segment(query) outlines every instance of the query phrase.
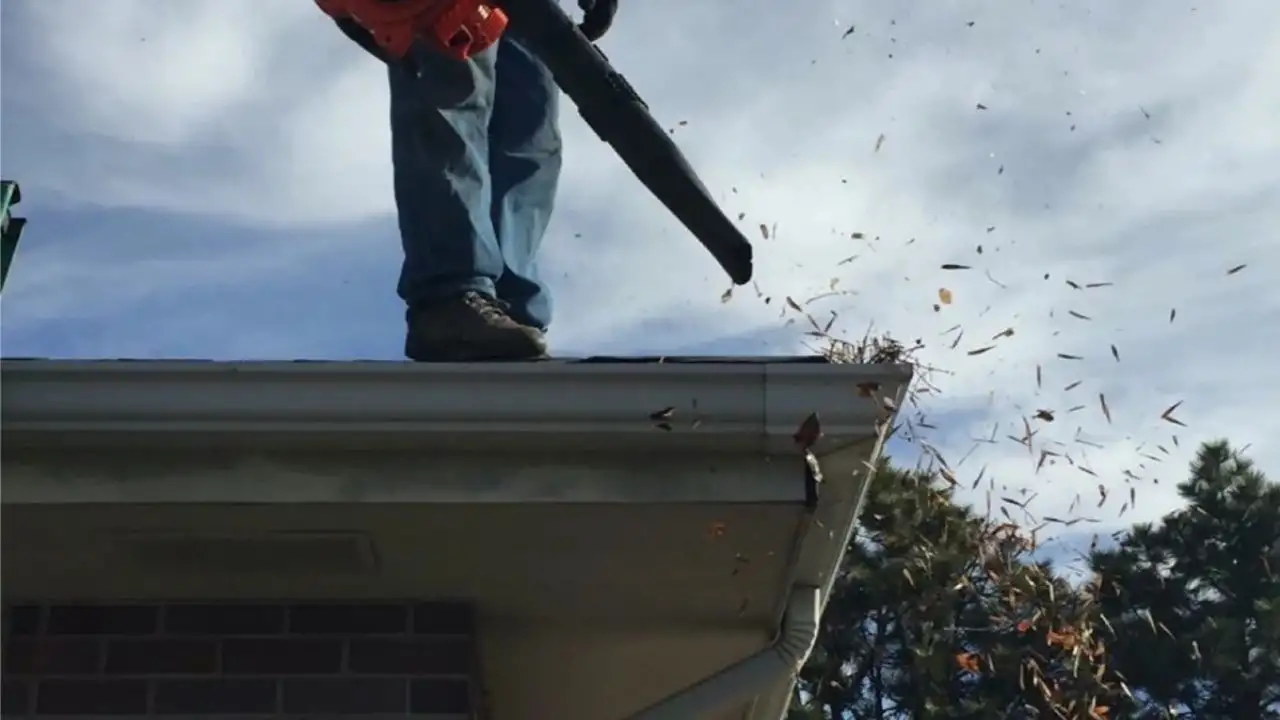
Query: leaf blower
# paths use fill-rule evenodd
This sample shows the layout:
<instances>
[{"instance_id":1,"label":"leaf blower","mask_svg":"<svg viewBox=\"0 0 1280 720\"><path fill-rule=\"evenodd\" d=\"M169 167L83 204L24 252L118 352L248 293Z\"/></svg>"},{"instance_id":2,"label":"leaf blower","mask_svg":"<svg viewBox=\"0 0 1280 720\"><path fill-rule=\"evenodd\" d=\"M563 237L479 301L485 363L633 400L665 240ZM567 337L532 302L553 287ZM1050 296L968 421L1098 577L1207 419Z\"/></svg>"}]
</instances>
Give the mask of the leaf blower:
<instances>
[{"instance_id":1,"label":"leaf blower","mask_svg":"<svg viewBox=\"0 0 1280 720\"><path fill-rule=\"evenodd\" d=\"M415 43L422 42L431 50L462 61L494 45L508 29L518 33L523 44L546 65L560 88L573 100L587 124L610 146L648 189L677 217L711 254L736 285L751 281L753 252L750 242L721 210L673 141L656 121L629 82L613 68L605 55L553 0L316 0L318 7L338 21L341 28L384 62L404 62Z\"/></svg>"}]
</instances>

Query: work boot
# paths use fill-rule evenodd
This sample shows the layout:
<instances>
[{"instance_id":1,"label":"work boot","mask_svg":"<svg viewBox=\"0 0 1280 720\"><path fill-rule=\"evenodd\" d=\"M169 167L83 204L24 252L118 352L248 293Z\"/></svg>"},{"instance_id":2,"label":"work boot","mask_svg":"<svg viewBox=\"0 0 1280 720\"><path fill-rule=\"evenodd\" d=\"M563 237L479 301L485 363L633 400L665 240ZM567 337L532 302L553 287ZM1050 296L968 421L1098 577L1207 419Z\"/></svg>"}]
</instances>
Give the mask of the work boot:
<instances>
[{"instance_id":1,"label":"work boot","mask_svg":"<svg viewBox=\"0 0 1280 720\"><path fill-rule=\"evenodd\" d=\"M514 361L543 359L547 348L542 330L519 324L510 317L500 301L478 292L471 291L427 305L410 309L406 316L408 327L404 354L411 360L422 362Z\"/></svg>"}]
</instances>

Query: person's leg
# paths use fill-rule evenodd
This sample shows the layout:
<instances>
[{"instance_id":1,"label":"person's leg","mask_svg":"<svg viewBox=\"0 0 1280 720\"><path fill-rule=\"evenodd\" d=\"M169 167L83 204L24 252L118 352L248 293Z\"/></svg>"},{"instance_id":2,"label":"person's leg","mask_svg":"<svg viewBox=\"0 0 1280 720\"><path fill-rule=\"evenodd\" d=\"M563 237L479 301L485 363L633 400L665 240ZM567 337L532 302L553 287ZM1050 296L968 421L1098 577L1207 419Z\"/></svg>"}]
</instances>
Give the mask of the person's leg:
<instances>
[{"instance_id":1,"label":"person's leg","mask_svg":"<svg viewBox=\"0 0 1280 720\"><path fill-rule=\"evenodd\" d=\"M500 43L497 58L495 103L489 127L490 147L489 164L492 181L492 220L505 267L495 284L498 297L508 304L511 317L524 324L545 329L551 321L551 303L547 288L538 278L537 254L551 217L562 163L562 144L558 121L559 90L546 67L528 52L515 35L509 33Z\"/></svg>"},{"instance_id":2,"label":"person's leg","mask_svg":"<svg viewBox=\"0 0 1280 720\"><path fill-rule=\"evenodd\" d=\"M417 360L517 359L538 356L546 350L540 334L511 320L497 301L496 283L506 268L491 220L488 133L494 105L496 50L491 50L464 64L430 52L415 53L416 73L407 66L394 66L389 70L394 187L404 259L397 291L408 307L407 356Z\"/></svg>"}]
</instances>

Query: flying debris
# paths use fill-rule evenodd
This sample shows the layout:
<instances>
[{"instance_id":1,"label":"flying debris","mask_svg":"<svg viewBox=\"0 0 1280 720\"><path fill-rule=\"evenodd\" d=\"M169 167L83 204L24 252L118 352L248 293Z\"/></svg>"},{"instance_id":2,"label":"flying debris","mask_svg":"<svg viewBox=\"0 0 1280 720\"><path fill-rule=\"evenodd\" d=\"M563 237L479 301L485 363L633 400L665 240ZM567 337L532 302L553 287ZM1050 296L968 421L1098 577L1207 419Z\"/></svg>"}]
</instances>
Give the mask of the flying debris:
<instances>
[{"instance_id":1,"label":"flying debris","mask_svg":"<svg viewBox=\"0 0 1280 720\"><path fill-rule=\"evenodd\" d=\"M799 449L806 452L810 450L821 438L823 434L819 417L816 413L811 413L801 423L794 434L793 439Z\"/></svg>"},{"instance_id":2,"label":"flying debris","mask_svg":"<svg viewBox=\"0 0 1280 720\"><path fill-rule=\"evenodd\" d=\"M1185 426L1185 424L1173 416L1173 413L1182 405L1183 401L1178 401L1164 410L1159 417L1164 421L1181 426Z\"/></svg>"}]
</instances>

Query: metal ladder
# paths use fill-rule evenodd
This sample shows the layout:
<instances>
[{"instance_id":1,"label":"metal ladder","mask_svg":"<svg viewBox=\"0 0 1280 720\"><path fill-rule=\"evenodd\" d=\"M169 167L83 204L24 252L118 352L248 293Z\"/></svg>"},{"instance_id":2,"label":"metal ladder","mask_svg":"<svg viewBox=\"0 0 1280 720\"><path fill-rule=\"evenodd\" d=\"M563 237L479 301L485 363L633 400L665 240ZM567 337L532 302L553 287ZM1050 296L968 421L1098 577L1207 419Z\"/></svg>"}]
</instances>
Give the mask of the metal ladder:
<instances>
[{"instance_id":1,"label":"metal ladder","mask_svg":"<svg viewBox=\"0 0 1280 720\"><path fill-rule=\"evenodd\" d=\"M1 292L8 275L26 219L11 216L12 207L21 201L20 188L16 182L8 181L0 181L0 239L2 243L0 247L0 258L2 262L0 269L0 290Z\"/></svg>"}]
</instances>

